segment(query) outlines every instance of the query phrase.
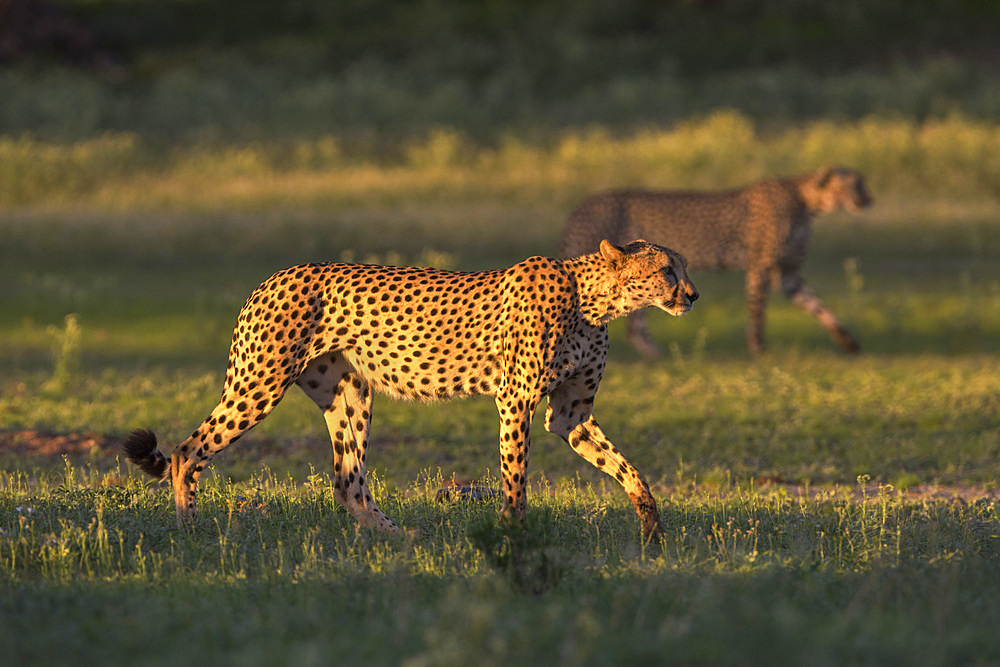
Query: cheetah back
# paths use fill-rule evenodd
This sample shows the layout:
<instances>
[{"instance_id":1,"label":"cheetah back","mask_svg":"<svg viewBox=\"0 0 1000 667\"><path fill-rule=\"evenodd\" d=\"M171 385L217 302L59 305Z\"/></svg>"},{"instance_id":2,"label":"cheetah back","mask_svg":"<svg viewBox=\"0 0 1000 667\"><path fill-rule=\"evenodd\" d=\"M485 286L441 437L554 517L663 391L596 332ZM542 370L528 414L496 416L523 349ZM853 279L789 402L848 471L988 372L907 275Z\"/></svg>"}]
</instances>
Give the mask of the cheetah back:
<instances>
[{"instance_id":1,"label":"cheetah back","mask_svg":"<svg viewBox=\"0 0 1000 667\"><path fill-rule=\"evenodd\" d=\"M580 325L579 316L563 316L577 312L570 281L552 259L532 258L504 271L469 273L418 268L341 264L313 264L294 267L273 275L251 295L239 316L231 348L227 381L237 393L264 396L270 388L259 384L293 381L313 359L336 350L375 388L394 397L408 399L435 399L461 395L494 394L500 382L506 332L527 327L548 327L551 341L566 330ZM544 352L550 362L557 350Z\"/></svg>"}]
</instances>

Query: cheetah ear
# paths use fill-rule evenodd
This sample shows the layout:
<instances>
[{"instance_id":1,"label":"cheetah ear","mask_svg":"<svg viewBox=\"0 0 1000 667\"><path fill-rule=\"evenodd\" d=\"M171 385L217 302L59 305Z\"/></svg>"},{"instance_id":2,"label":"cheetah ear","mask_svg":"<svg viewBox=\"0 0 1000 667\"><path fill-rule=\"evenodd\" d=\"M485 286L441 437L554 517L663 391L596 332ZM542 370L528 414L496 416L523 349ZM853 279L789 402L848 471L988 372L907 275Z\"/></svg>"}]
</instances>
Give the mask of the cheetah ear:
<instances>
[{"instance_id":1,"label":"cheetah ear","mask_svg":"<svg viewBox=\"0 0 1000 667\"><path fill-rule=\"evenodd\" d=\"M609 240L605 239L600 242L600 251L610 268L617 270L622 265L625 254L622 249L614 245Z\"/></svg>"},{"instance_id":2,"label":"cheetah ear","mask_svg":"<svg viewBox=\"0 0 1000 667\"><path fill-rule=\"evenodd\" d=\"M816 187L821 188L826 187L830 179L834 174L837 168L831 164L826 166L822 167L815 172L812 179L816 186Z\"/></svg>"}]
</instances>

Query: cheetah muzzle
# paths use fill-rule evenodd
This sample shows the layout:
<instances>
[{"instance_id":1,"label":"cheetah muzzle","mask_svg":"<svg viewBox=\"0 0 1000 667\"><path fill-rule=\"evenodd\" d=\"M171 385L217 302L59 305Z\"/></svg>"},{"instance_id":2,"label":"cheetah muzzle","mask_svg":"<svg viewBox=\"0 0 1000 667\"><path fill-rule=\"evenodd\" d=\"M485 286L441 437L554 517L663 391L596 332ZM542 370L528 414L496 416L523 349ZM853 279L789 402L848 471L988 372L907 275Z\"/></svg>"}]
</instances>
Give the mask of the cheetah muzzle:
<instances>
[{"instance_id":1,"label":"cheetah muzzle","mask_svg":"<svg viewBox=\"0 0 1000 667\"><path fill-rule=\"evenodd\" d=\"M604 371L608 346L607 321L652 305L677 316L689 311L698 294L687 277L685 259L669 249L640 240L618 247L604 240L598 252L565 261L535 256L504 270L468 273L418 268L331 263L299 265L274 274L252 293L239 314L232 341L222 398L202 424L166 458L151 431L134 431L122 444L129 459L149 475L172 482L178 523L195 515L197 480L210 460L269 414L292 384L296 384L321 408L332 440L334 497L363 525L391 532L400 530L375 504L368 487L365 465L375 391L399 398L431 400L479 394L494 395L500 418L500 459L504 519L523 519L526 511L526 476L532 414L543 397L547 397L545 429L562 437L578 454L622 484L638 512L646 539L661 535L659 512L646 482L604 434L592 415L594 398Z\"/></svg>"}]
</instances>

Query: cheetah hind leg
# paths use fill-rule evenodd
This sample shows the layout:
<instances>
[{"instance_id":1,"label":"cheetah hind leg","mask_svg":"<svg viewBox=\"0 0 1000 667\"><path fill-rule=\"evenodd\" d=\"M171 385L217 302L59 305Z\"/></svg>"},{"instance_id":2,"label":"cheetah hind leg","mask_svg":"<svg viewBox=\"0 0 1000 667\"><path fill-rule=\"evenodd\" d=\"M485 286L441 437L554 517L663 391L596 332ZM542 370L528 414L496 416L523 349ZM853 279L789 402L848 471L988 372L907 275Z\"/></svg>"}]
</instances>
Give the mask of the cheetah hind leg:
<instances>
[{"instance_id":1,"label":"cheetah hind leg","mask_svg":"<svg viewBox=\"0 0 1000 667\"><path fill-rule=\"evenodd\" d=\"M314 359L296 381L299 386L323 411L333 446L334 486L334 498L362 525L388 533L397 533L401 530L377 506L368 486L365 464L373 401L373 393L367 381L359 375L351 364L336 353ZM419 531L411 531L411 535L420 535Z\"/></svg>"},{"instance_id":2,"label":"cheetah hind leg","mask_svg":"<svg viewBox=\"0 0 1000 667\"><path fill-rule=\"evenodd\" d=\"M194 516L197 476L194 472L192 463L183 453L183 446L177 447L169 459L162 454L158 448L156 436L152 431L141 429L132 432L122 443L122 447L128 459L145 473L155 478L159 482L171 480L174 492L178 525L182 525L185 520Z\"/></svg>"},{"instance_id":3,"label":"cheetah hind leg","mask_svg":"<svg viewBox=\"0 0 1000 667\"><path fill-rule=\"evenodd\" d=\"M168 459L158 449L156 435L150 430L135 430L123 441L122 446L128 459L145 473L153 477L159 482L171 481L174 492L177 521L179 526L195 515L197 476L201 469L182 452L190 448L190 440L177 447Z\"/></svg>"},{"instance_id":4,"label":"cheetah hind leg","mask_svg":"<svg viewBox=\"0 0 1000 667\"><path fill-rule=\"evenodd\" d=\"M179 526L195 516L198 478L212 458L267 416L282 398L290 380L282 377L273 392L254 403L247 400L227 382L221 401L190 437L175 447L169 460L157 449L155 436L149 431L135 431L122 443L127 456L145 472L164 481L171 479L174 492L177 521Z\"/></svg>"},{"instance_id":5,"label":"cheetah hind leg","mask_svg":"<svg viewBox=\"0 0 1000 667\"><path fill-rule=\"evenodd\" d=\"M653 359L661 356L661 350L655 343L649 333L647 323L647 315L645 310L641 310L630 314L627 318L627 337L638 352L644 357L649 359Z\"/></svg>"}]
</instances>

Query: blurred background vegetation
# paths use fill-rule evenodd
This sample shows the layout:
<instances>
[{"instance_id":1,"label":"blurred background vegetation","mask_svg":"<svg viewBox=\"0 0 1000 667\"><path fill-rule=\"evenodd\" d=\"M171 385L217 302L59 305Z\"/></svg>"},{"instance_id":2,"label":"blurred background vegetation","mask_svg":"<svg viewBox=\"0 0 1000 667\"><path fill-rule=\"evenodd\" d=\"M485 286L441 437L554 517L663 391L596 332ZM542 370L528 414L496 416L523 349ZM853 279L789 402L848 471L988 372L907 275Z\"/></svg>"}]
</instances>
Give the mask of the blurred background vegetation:
<instances>
[{"instance_id":1,"label":"blurred background vegetation","mask_svg":"<svg viewBox=\"0 0 1000 667\"><path fill-rule=\"evenodd\" d=\"M997 120L1000 115L1000 5L982 0L885 0L849 3L796 0L756 3L740 0L488 2L353 0L332 3L319 0L224 2L216 0L3 0L0 14L0 207L79 205L101 208L226 205L305 199L309 206L375 197L477 192L519 198L549 197L565 207L594 188L623 184L718 188L840 160L863 171L880 196L994 199L1000 189ZM318 179L274 180L288 172L326 174ZM394 166L408 169L405 175L383 173Z\"/></svg>"},{"instance_id":2,"label":"blurred background vegetation","mask_svg":"<svg viewBox=\"0 0 1000 667\"><path fill-rule=\"evenodd\" d=\"M0 73L0 133L63 141L90 138L106 132L131 132L150 143L299 139L335 133L354 148L384 151L396 140L442 125L467 134L478 142L495 142L508 135L544 140L554 132L597 124L622 132L667 125L722 108L734 109L766 129L814 119L852 120L875 114L923 120L957 114L984 120L1000 116L1000 5L988 0L877 0L845 3L820 0L694 0L605 2L601 0L488 0L472 3L441 0L291 0L277 3L266 0L48 0L49 13L36 10L48 24L22 19L21 39L12 38L14 10L9 10L6 62ZM35 6L36 0L7 0Z\"/></svg>"}]
</instances>

